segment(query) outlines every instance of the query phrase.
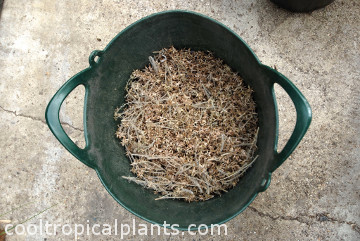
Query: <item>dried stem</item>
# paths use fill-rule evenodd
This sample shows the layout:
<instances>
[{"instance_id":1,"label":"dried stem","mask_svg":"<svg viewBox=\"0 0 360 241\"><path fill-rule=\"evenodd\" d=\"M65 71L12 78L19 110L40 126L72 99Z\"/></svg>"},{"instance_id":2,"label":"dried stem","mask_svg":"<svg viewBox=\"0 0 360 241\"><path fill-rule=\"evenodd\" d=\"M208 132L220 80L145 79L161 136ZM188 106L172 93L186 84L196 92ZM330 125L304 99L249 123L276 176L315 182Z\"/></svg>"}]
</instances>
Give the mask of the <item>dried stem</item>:
<instances>
[{"instance_id":1,"label":"dried stem","mask_svg":"<svg viewBox=\"0 0 360 241\"><path fill-rule=\"evenodd\" d=\"M115 135L121 140L131 161L132 171L137 177L122 177L145 187L149 188L162 195L156 200L165 199L183 199L187 201L199 201L209 199L235 186L239 179L256 160L255 154L258 131L258 122L255 103L252 98L252 90L242 82L241 77L219 59L215 58L212 54L188 49L178 50L172 47L158 51L154 57L149 57L150 64L142 70L136 70L132 73L126 88L126 103L115 110L114 118L122 120Z\"/></svg>"}]
</instances>

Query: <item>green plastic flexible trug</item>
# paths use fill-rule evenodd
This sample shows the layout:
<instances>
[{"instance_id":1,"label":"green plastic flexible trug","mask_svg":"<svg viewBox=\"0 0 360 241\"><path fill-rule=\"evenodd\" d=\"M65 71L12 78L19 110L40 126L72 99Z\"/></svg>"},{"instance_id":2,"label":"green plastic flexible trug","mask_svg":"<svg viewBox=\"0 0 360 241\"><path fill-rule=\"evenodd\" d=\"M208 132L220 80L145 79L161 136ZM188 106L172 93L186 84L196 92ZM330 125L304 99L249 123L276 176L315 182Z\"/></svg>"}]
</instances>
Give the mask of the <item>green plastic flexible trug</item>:
<instances>
[{"instance_id":1,"label":"green plastic flexible trug","mask_svg":"<svg viewBox=\"0 0 360 241\"><path fill-rule=\"evenodd\" d=\"M132 213L152 223L178 224L180 229L186 229L189 224L207 225L224 223L242 212L254 199L259 192L266 190L270 182L271 173L284 162L287 157L292 153L308 129L311 119L311 109L305 98L289 80L275 70L261 64L252 51L241 38L228 28L213 19L196 13L184 11L168 11L151 15L134 23L121 32L101 51L93 51L89 58L90 66L74 76L61 87L51 100L46 110L46 119L50 129L64 147L82 162L96 171L103 185L116 201ZM190 48L196 50L209 50L242 76L245 82L253 89L259 120L258 149L256 153L259 157L234 188L227 193L204 202L195 202L189 203L179 200L155 200L156 196L153 192L120 177L133 175L130 171L130 162L126 156L124 149L114 135L117 125L113 117L115 108L124 103L125 85L132 71L144 68L153 52L171 46L178 48ZM84 129L86 147L82 149L76 146L66 134L59 121L59 111L62 103L69 93L79 85L85 86ZM294 103L297 115L295 128L283 151L277 152L278 123L277 110L274 92L274 83L279 84L287 93ZM90 198L92 193L82 193Z\"/></svg>"}]
</instances>

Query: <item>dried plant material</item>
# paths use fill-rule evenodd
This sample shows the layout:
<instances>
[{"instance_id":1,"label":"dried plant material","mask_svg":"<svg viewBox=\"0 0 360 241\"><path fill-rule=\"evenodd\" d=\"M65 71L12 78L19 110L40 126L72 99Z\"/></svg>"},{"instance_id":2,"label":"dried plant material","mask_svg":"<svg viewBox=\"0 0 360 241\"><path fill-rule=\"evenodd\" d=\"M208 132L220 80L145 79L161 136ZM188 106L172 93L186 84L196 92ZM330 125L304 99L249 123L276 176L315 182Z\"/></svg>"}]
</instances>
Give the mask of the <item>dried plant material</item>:
<instances>
[{"instance_id":1,"label":"dried plant material","mask_svg":"<svg viewBox=\"0 0 360 241\"><path fill-rule=\"evenodd\" d=\"M0 241L5 241L6 237L6 235L5 230L4 230L0 228Z\"/></svg>"},{"instance_id":2,"label":"dried plant material","mask_svg":"<svg viewBox=\"0 0 360 241\"><path fill-rule=\"evenodd\" d=\"M244 84L240 76L228 66L208 52L194 51L188 49L180 50L171 47L157 52L156 57L149 57L150 63L144 70L135 70L132 74L126 88L126 104L116 109L114 117L122 120L115 135L121 140L131 161L132 171L137 177L122 177L145 187L149 188L162 195L159 199L183 199L187 201L196 201L207 200L235 186L240 177L255 160L256 142L258 127L258 122L255 103L252 98L252 90Z\"/></svg>"}]
</instances>

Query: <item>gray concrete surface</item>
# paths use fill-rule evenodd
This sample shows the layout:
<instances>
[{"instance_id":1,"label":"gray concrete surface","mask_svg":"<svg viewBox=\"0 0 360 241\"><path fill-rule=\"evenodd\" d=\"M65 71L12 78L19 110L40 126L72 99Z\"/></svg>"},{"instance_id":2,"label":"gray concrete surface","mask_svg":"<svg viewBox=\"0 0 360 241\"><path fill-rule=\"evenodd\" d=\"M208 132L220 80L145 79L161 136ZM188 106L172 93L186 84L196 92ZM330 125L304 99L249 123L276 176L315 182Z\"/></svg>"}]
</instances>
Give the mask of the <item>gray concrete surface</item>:
<instances>
[{"instance_id":1,"label":"gray concrete surface","mask_svg":"<svg viewBox=\"0 0 360 241\"><path fill-rule=\"evenodd\" d=\"M55 224L77 224L113 223L115 219L124 224L131 224L133 219L138 223L146 223L128 212L113 200L103 187L93 170L80 163L64 149L50 132L45 122L44 114L47 103L61 85L73 75L88 66L88 54L95 49L102 49L119 31L140 18L155 12L170 9L187 9L202 13L220 21L238 33L250 46L264 64L274 66L296 84L309 101L313 111L313 121L307 134L297 149L290 157L273 175L272 183L267 191L259 194L253 203L240 215L228 222L228 234L220 237L210 235L150 236L128 235L128 239L160 240L360 240L360 180L360 147L359 113L360 99L360 0L337 0L326 8L305 14L296 14L280 9L267 0L253 1L249 0L151 1L109 0L86 1L20 0L5 0L0 21L0 177L0 214L28 203L23 208L0 216L4 226L4 219L16 224L55 204L56 206L25 223L40 226L40 219ZM78 89L68 97L61 111L61 118L65 129L79 145L84 145L82 130L82 113L83 89ZM282 145L292 131L295 115L293 107L285 93L277 88L280 113L280 144ZM74 236L66 236L58 232L57 237L41 234L8 236L6 240L73 240ZM92 236L82 235L78 240L118 240L119 236Z\"/></svg>"}]
</instances>

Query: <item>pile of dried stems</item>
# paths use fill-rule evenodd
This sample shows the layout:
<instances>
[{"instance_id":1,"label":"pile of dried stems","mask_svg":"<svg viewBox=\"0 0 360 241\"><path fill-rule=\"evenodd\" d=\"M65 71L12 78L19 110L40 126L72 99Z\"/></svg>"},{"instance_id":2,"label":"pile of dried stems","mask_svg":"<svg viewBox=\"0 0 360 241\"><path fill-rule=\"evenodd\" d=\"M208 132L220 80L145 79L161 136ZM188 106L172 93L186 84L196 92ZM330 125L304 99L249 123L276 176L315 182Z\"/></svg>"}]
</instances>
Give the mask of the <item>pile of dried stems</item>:
<instances>
[{"instance_id":1,"label":"pile of dried stems","mask_svg":"<svg viewBox=\"0 0 360 241\"><path fill-rule=\"evenodd\" d=\"M160 200L170 198L191 201L207 200L236 185L240 177L255 160L254 155L258 129L258 122L255 110L255 103L252 98L252 90L244 84L240 76L232 71L223 61L214 57L211 53L186 49L178 50L172 47L157 52L155 57L149 57L150 63L144 70L135 70L132 74L127 86L126 104L116 109L114 117L122 119L116 134L124 146L131 161L132 171L137 177L123 177L161 194Z\"/></svg>"}]
</instances>

